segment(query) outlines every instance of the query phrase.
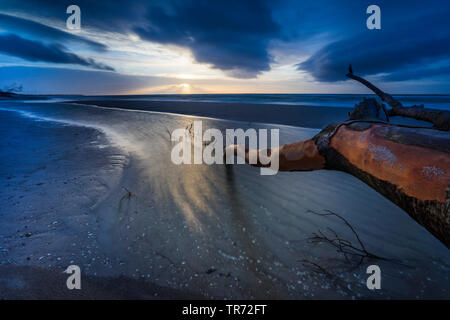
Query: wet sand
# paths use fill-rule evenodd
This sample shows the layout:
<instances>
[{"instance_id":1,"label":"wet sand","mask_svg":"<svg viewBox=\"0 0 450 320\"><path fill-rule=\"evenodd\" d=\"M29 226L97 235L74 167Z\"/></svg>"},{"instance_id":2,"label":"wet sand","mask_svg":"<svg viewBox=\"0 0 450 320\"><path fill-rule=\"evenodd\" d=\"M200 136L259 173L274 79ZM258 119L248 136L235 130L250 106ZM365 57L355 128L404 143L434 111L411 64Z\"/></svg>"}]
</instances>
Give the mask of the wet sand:
<instances>
[{"instance_id":1,"label":"wet sand","mask_svg":"<svg viewBox=\"0 0 450 320\"><path fill-rule=\"evenodd\" d=\"M9 290L3 297L26 298L53 297L54 289L64 277L49 275L56 270L64 270L70 263L81 266L84 281L98 294L86 292L83 298L120 297L115 292L95 291L96 285L119 281L123 277L143 282L145 290L131 280L129 289L132 297L147 298L156 292L162 298L189 297L253 299L291 299L426 298L449 299L449 250L399 208L358 180L342 172L328 171L279 173L275 176L260 176L258 169L245 165L229 167L220 165L176 166L170 162L171 143L168 132L189 125L196 117L55 103L17 103L0 106L1 135L9 138L1 140L0 202L5 204L0 212L0 286ZM349 264L334 249L324 245L312 245L307 240L313 233L331 227L343 237L354 242L353 234L337 220L313 215L307 211L333 210L352 223L370 252L396 261L365 261L360 265ZM280 128L280 143L287 143L312 137L318 130L275 125L203 119L204 127L231 128ZM383 271L383 290L374 293L366 288L366 266L377 263ZM19 295L24 283L34 287L40 280L44 291L49 281L48 292L36 291L34 295ZM319 272L309 264L302 263L305 259L324 267L329 274ZM27 278L28 270L36 270L36 278Z\"/></svg>"}]
</instances>

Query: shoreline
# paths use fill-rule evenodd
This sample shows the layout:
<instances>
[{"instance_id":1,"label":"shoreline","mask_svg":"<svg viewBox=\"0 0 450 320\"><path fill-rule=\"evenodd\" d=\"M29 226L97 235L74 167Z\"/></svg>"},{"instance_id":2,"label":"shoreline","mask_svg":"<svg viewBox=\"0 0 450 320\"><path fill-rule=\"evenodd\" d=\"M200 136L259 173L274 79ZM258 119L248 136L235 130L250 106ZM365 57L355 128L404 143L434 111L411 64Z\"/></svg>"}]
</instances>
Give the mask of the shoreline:
<instances>
[{"instance_id":1,"label":"shoreline","mask_svg":"<svg viewBox=\"0 0 450 320\"><path fill-rule=\"evenodd\" d=\"M220 119L255 123L278 124L300 127L313 128L322 128L328 124L345 121L348 117L348 113L352 108L306 106L296 105L270 104L246 103L214 102L160 101L121 100L73 100L65 103L71 103L127 110L138 110L169 113L203 117L210 117Z\"/></svg>"},{"instance_id":2,"label":"shoreline","mask_svg":"<svg viewBox=\"0 0 450 320\"><path fill-rule=\"evenodd\" d=\"M354 108L297 105L258 103L234 102L212 102L174 101L132 100L78 100L62 102L72 104L130 111L143 111L176 115L206 118L214 120L233 121L243 122L249 124L283 125L304 128L321 129L330 124L343 122L348 120L348 114ZM407 125L422 127L432 127L433 124L420 120L398 116L390 117L390 123L394 124Z\"/></svg>"}]
</instances>

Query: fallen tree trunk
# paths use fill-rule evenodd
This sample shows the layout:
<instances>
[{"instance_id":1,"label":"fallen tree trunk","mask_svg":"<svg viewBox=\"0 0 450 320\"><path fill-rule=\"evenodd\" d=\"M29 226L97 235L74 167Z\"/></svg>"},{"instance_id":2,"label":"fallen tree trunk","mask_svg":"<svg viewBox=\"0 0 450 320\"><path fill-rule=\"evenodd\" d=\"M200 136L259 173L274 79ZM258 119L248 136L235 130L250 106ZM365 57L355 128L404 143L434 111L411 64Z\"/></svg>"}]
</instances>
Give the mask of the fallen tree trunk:
<instances>
[{"instance_id":1,"label":"fallen tree trunk","mask_svg":"<svg viewBox=\"0 0 450 320\"><path fill-rule=\"evenodd\" d=\"M389 105L393 108L389 112L389 116L400 116L414 118L414 119L427 121L434 124L434 128L440 130L446 131L450 131L450 111L433 109L424 108L423 106L419 106L405 107L398 101L390 95L384 92L364 78L354 75L352 70L353 69L349 68L349 72L346 76L361 83L370 89Z\"/></svg>"},{"instance_id":2,"label":"fallen tree trunk","mask_svg":"<svg viewBox=\"0 0 450 320\"><path fill-rule=\"evenodd\" d=\"M279 171L301 171L327 169L344 171L353 175L399 206L449 248L450 247L450 132L386 123L386 117L380 112L380 106L376 107L376 99L368 99L357 105L351 115L355 119L339 124L329 125L311 139L282 146L277 150L269 150L279 154ZM250 153L259 151L232 145L226 148L234 150L235 155L244 154L247 162ZM263 165L259 160L256 166L270 167L270 163Z\"/></svg>"}]
</instances>

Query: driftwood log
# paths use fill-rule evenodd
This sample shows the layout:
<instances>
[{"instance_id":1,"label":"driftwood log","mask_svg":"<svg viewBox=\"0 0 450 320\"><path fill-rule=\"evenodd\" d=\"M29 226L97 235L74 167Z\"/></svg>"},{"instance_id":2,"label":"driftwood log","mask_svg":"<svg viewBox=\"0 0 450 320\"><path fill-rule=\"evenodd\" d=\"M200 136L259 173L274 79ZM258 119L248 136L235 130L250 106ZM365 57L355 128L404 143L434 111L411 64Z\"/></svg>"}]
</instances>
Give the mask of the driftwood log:
<instances>
[{"instance_id":1,"label":"driftwood log","mask_svg":"<svg viewBox=\"0 0 450 320\"><path fill-rule=\"evenodd\" d=\"M354 111L349 114L349 120L343 123L329 125L311 139L281 146L278 150L280 171L302 171L326 169L343 171L352 174L403 209L414 219L423 226L450 249L450 132L442 131L434 129L391 124L385 108L374 99L366 99L354 107ZM437 114L432 111L421 112L411 108L405 108L391 96L383 92L364 79L349 73L348 76L364 84L370 88L397 112L388 114L400 114L418 119L428 118L438 128L443 130L449 126L448 120L445 124L442 119L449 116L444 113ZM242 146L232 145L226 148L231 148L237 156ZM257 152L246 148L246 162L250 152ZM259 161L255 166L270 166L270 164L262 165Z\"/></svg>"}]
</instances>

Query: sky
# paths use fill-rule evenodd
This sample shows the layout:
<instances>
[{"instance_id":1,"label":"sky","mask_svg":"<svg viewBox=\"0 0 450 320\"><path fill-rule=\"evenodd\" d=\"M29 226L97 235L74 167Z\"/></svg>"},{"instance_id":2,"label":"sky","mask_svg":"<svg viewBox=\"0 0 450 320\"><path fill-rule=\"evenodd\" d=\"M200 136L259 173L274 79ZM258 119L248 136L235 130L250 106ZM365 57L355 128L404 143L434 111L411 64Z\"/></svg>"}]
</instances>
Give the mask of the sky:
<instances>
[{"instance_id":1,"label":"sky","mask_svg":"<svg viewBox=\"0 0 450 320\"><path fill-rule=\"evenodd\" d=\"M420 1L284 0L194 0L103 1L73 0L68 1L34 0L0 0L0 89L20 84L24 93L39 94L152 94L239 93L369 93L368 89L345 77L349 63L357 74L365 77L389 93L416 94L450 94L450 1ZM70 15L66 11L67 7L74 4L80 7L81 13L81 30L67 29L66 22ZM374 4L380 7L381 29L367 29L366 22L370 15L366 11L369 6Z\"/></svg>"}]
</instances>

